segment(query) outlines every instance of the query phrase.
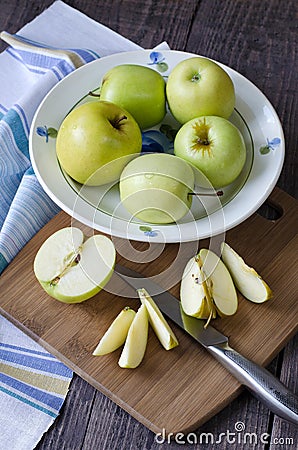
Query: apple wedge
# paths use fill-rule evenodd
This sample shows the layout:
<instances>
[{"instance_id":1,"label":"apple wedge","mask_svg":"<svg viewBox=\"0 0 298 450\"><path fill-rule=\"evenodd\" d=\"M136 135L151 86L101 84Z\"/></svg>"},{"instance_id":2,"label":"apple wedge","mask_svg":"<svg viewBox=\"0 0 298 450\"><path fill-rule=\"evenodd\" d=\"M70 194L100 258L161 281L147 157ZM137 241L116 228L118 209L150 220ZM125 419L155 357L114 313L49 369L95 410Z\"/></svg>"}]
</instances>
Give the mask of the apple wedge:
<instances>
[{"instance_id":1,"label":"apple wedge","mask_svg":"<svg viewBox=\"0 0 298 450\"><path fill-rule=\"evenodd\" d=\"M83 233L80 229L73 227L68 227L59 230L53 234L42 244L35 257L34 264L34 272L36 277L46 292L52 297L64 303L79 303L92 297L100 291L106 284L112 275L115 262L116 254L114 245L108 237L101 235L94 235L85 241Z\"/></svg>"},{"instance_id":2,"label":"apple wedge","mask_svg":"<svg viewBox=\"0 0 298 450\"><path fill-rule=\"evenodd\" d=\"M231 276L226 266L216 254L209 250L205 249L201 249L197 257L197 258L206 277L209 282L211 296L218 313L221 317L230 316L236 313L238 306L238 299L236 290Z\"/></svg>"},{"instance_id":3,"label":"apple wedge","mask_svg":"<svg viewBox=\"0 0 298 450\"><path fill-rule=\"evenodd\" d=\"M203 285L203 280L204 276L198 263L197 262L195 256L188 261L188 262L184 270L180 286L180 295L181 305L185 314L201 319L206 319L210 316L211 310L210 303L208 300L208 292L206 298L206 292Z\"/></svg>"},{"instance_id":4,"label":"apple wedge","mask_svg":"<svg viewBox=\"0 0 298 450\"><path fill-rule=\"evenodd\" d=\"M149 323L147 310L145 305L143 303L138 310L133 320L129 329L125 343L118 363L121 368L136 368L142 362L145 352L147 344L148 336L148 327Z\"/></svg>"},{"instance_id":5,"label":"apple wedge","mask_svg":"<svg viewBox=\"0 0 298 450\"><path fill-rule=\"evenodd\" d=\"M136 314L134 310L129 307L125 307L118 315L111 324L99 342L93 353L93 356L98 356L105 355L114 351L124 344L130 327L134 318Z\"/></svg>"},{"instance_id":6,"label":"apple wedge","mask_svg":"<svg viewBox=\"0 0 298 450\"><path fill-rule=\"evenodd\" d=\"M258 273L252 267L248 266L245 262L227 243L223 242L221 246L222 258L229 270L236 286L240 293L247 299L255 303L262 303L272 298L273 294L271 289Z\"/></svg>"},{"instance_id":7,"label":"apple wedge","mask_svg":"<svg viewBox=\"0 0 298 450\"><path fill-rule=\"evenodd\" d=\"M179 343L174 333L167 322L157 305L152 298L144 288L138 290L138 294L140 299L142 303L146 307L148 314L149 318L149 322L154 331L163 347L167 350L169 350L179 345Z\"/></svg>"}]
</instances>

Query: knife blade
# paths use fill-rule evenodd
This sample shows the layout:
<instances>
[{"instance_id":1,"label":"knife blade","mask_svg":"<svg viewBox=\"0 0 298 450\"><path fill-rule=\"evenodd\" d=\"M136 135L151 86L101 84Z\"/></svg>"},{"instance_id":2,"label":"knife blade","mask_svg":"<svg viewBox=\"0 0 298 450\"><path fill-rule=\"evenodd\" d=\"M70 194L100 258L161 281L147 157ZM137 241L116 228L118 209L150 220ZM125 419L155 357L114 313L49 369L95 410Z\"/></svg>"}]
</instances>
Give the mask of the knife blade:
<instances>
[{"instance_id":1,"label":"knife blade","mask_svg":"<svg viewBox=\"0 0 298 450\"><path fill-rule=\"evenodd\" d=\"M179 300L152 280L135 271L123 266L116 264L115 269L115 273L130 286L135 291L144 287L154 300L159 308L163 313L197 341L236 378L243 385L257 398L269 408L274 413L286 420L298 425L298 397L292 392L272 374L268 370L246 358L235 350L229 345L228 338L209 324L207 328L204 327L205 321L189 316L184 313Z\"/></svg>"}]
</instances>

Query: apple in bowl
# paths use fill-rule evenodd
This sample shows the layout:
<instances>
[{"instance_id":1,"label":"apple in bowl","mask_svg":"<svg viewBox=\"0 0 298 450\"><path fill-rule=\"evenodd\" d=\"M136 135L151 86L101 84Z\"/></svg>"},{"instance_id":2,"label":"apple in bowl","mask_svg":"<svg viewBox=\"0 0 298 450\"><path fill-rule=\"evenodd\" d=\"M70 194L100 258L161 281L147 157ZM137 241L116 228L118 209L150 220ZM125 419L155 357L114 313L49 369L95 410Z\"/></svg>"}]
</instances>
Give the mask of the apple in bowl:
<instances>
[{"instance_id":1,"label":"apple in bowl","mask_svg":"<svg viewBox=\"0 0 298 450\"><path fill-rule=\"evenodd\" d=\"M183 124L194 118L199 116L214 115L226 118L229 118L233 111L235 106L235 91L233 82L229 75L220 65L205 57L196 56L182 61L177 64L172 71L169 76L166 88L167 101L172 114L179 123Z\"/></svg>"},{"instance_id":2,"label":"apple in bowl","mask_svg":"<svg viewBox=\"0 0 298 450\"><path fill-rule=\"evenodd\" d=\"M165 82L161 74L150 68L135 64L122 64L111 69L104 75L100 89L100 99L114 103L128 111L135 118L141 129L149 128L161 122L166 113L166 103Z\"/></svg>"},{"instance_id":3,"label":"apple in bowl","mask_svg":"<svg viewBox=\"0 0 298 450\"><path fill-rule=\"evenodd\" d=\"M153 153L142 155L129 162L122 172L119 184L120 198L123 205L131 214L145 222L161 224L176 222L187 214L192 202L192 196L188 194L193 192L194 184L194 173L192 168L187 162L180 158L169 154Z\"/></svg>"},{"instance_id":4,"label":"apple in bowl","mask_svg":"<svg viewBox=\"0 0 298 450\"><path fill-rule=\"evenodd\" d=\"M214 188L223 187L232 183L240 174L244 166L246 159L246 148L243 136L238 128L226 119L216 116L203 116L191 120L185 123L179 130L175 138L174 145L174 154L187 161L202 172L208 179Z\"/></svg>"},{"instance_id":5,"label":"apple in bowl","mask_svg":"<svg viewBox=\"0 0 298 450\"><path fill-rule=\"evenodd\" d=\"M137 123L130 113L112 102L100 101L90 101L75 108L65 117L58 131L56 143L56 151L59 162L67 174L76 181L80 183L93 186L104 185L118 180L124 167L136 154L140 153L142 146L142 138L141 131Z\"/></svg>"}]
</instances>

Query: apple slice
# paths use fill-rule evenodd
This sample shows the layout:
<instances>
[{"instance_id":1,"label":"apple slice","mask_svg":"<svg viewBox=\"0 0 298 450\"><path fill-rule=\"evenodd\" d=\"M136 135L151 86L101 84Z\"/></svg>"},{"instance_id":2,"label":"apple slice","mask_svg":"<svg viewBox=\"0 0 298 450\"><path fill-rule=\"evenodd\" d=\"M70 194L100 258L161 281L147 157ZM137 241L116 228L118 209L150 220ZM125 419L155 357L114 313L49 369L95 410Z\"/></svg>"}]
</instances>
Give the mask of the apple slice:
<instances>
[{"instance_id":1,"label":"apple slice","mask_svg":"<svg viewBox=\"0 0 298 450\"><path fill-rule=\"evenodd\" d=\"M238 299L236 290L231 276L226 266L216 254L209 250L205 249L201 249L197 258L201 265L204 274L209 282L211 296L218 313L221 317L230 316L236 313L238 306Z\"/></svg>"},{"instance_id":2,"label":"apple slice","mask_svg":"<svg viewBox=\"0 0 298 450\"><path fill-rule=\"evenodd\" d=\"M247 299L256 303L262 303L272 298L273 294L271 289L258 273L253 268L248 266L242 258L227 244L224 241L221 246L222 258L229 270L236 286L240 293Z\"/></svg>"},{"instance_id":3,"label":"apple slice","mask_svg":"<svg viewBox=\"0 0 298 450\"><path fill-rule=\"evenodd\" d=\"M146 307L143 303L138 310L135 316L129 329L125 343L118 363L121 368L136 368L142 362L145 352L147 344L148 336L148 324L149 324L147 311Z\"/></svg>"},{"instance_id":4,"label":"apple slice","mask_svg":"<svg viewBox=\"0 0 298 450\"><path fill-rule=\"evenodd\" d=\"M44 289L49 295L58 300L67 303L76 303L81 302L90 298L99 292L106 284L112 275L115 262L116 254L114 245L108 237L101 235L94 235L84 242L84 235L80 229L73 227L68 227L59 230L50 236L41 246L36 255L34 262L34 272L36 277Z\"/></svg>"},{"instance_id":5,"label":"apple slice","mask_svg":"<svg viewBox=\"0 0 298 450\"><path fill-rule=\"evenodd\" d=\"M133 320L136 314L134 310L129 307L125 307L118 315L111 324L99 342L93 353L94 356L98 356L105 355L112 352L117 349L124 344L130 327Z\"/></svg>"},{"instance_id":6,"label":"apple slice","mask_svg":"<svg viewBox=\"0 0 298 450\"><path fill-rule=\"evenodd\" d=\"M138 294L142 304L146 306L149 318L149 322L163 347L167 350L169 350L179 345L179 343L174 333L167 322L157 305L152 298L144 288L138 290Z\"/></svg>"},{"instance_id":7,"label":"apple slice","mask_svg":"<svg viewBox=\"0 0 298 450\"><path fill-rule=\"evenodd\" d=\"M201 319L208 319L211 312L210 303L203 284L203 279L205 278L198 263L197 262L195 256L188 261L188 262L184 270L182 277L180 288L180 293L181 305L185 314Z\"/></svg>"}]
</instances>

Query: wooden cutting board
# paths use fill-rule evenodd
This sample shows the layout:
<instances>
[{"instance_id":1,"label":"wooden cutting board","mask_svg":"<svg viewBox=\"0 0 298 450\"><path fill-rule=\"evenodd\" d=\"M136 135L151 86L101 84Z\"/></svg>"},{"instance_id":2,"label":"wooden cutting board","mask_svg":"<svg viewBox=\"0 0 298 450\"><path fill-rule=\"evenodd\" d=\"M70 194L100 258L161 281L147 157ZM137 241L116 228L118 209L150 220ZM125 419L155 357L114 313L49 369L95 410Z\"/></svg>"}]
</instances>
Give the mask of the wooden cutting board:
<instances>
[{"instance_id":1,"label":"wooden cutting board","mask_svg":"<svg viewBox=\"0 0 298 450\"><path fill-rule=\"evenodd\" d=\"M118 404L155 433L165 429L167 433L186 432L193 430L218 412L240 393L241 387L235 379L198 344L174 325L180 345L171 351L165 351L151 330L148 345L143 363L136 369L122 369L117 365L121 350L102 357L93 357L92 353L100 338L114 318L125 305L137 308L139 304L137 298L125 297L128 293L124 284L114 274L106 289L82 304L67 305L50 298L42 289L34 276L32 268L34 257L42 242L56 230L72 224L81 227L87 234L92 232L61 212L40 231L18 255L4 272L0 279L1 313L55 355L78 374ZM226 234L226 241L238 252L262 275L274 292L274 299L259 305L251 303L239 296L239 309L233 317L213 321L214 326L230 337L230 345L247 357L262 365L268 364L297 331L298 304L297 299L297 236L298 210L297 201L276 187L269 200L282 214L278 220L270 221L256 214ZM139 243L116 239L115 243L118 254L117 261L149 276L163 272L173 295L179 297L179 277L188 258L193 255L198 247L208 247L208 240L197 243L150 246L146 243ZM123 256L130 252L135 260L148 260L144 263L129 261ZM114 294L121 291L121 296Z\"/></svg>"}]
</instances>

